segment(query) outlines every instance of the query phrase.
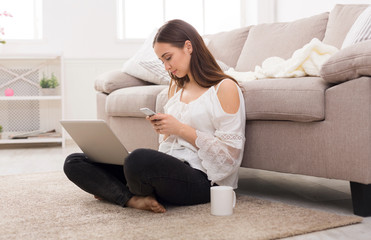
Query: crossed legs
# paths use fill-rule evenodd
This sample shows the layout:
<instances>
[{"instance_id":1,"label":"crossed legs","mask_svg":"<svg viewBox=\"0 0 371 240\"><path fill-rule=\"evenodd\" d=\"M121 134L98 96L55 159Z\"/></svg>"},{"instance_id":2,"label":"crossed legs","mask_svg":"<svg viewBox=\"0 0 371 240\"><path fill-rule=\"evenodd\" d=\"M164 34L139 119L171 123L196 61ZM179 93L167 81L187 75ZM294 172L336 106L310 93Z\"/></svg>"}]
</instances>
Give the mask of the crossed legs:
<instances>
[{"instance_id":1,"label":"crossed legs","mask_svg":"<svg viewBox=\"0 0 371 240\"><path fill-rule=\"evenodd\" d=\"M64 166L64 171L68 178L83 190L96 196L124 207L130 207L157 212L166 212L162 203L178 205L191 205L209 202L210 198L210 182L207 178L206 174L171 156L151 149L137 149L130 154L125 160L124 166L105 164L93 162L81 153L72 154L67 157Z\"/></svg>"}]
</instances>

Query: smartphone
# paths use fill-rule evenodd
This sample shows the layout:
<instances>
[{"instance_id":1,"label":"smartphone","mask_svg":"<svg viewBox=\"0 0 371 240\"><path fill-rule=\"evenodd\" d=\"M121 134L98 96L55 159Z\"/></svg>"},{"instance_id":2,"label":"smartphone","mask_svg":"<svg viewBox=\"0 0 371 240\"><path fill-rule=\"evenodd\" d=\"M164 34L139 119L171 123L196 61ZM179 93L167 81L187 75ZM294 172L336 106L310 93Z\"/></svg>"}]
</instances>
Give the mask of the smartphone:
<instances>
[{"instance_id":1,"label":"smartphone","mask_svg":"<svg viewBox=\"0 0 371 240\"><path fill-rule=\"evenodd\" d=\"M148 116L152 116L156 114L155 112L148 108L140 108L140 111L144 113L144 114Z\"/></svg>"}]
</instances>

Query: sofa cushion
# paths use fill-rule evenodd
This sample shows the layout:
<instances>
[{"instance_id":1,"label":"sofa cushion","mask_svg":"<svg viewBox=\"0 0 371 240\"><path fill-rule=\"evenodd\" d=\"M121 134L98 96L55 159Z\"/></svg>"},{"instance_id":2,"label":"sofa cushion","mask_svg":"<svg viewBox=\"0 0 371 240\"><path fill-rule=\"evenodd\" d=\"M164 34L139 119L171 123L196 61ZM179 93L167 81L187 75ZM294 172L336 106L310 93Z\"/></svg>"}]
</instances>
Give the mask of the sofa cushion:
<instances>
[{"instance_id":1,"label":"sofa cushion","mask_svg":"<svg viewBox=\"0 0 371 240\"><path fill-rule=\"evenodd\" d=\"M284 120L300 122L311 122L324 120L325 116L325 91L329 86L329 84L318 77L305 77L301 78L262 79L241 83L244 90L243 95L244 93L247 120Z\"/></svg>"},{"instance_id":2,"label":"sofa cushion","mask_svg":"<svg viewBox=\"0 0 371 240\"><path fill-rule=\"evenodd\" d=\"M251 27L245 27L226 32L222 32L214 34L206 35L203 37L207 39L206 43L208 48L213 55L216 59L221 61L227 65L231 67L235 67L238 59Z\"/></svg>"},{"instance_id":3,"label":"sofa cushion","mask_svg":"<svg viewBox=\"0 0 371 240\"><path fill-rule=\"evenodd\" d=\"M371 39L371 5L363 11L355 21L351 28L347 34L344 41L343 40L342 48L344 48L353 44L364 41L370 39Z\"/></svg>"},{"instance_id":4,"label":"sofa cushion","mask_svg":"<svg viewBox=\"0 0 371 240\"><path fill-rule=\"evenodd\" d=\"M351 4L347 5L337 4L334 8L330 13L329 18L327 25L325 36L323 40L324 43L332 45L338 48L341 48L344 40L348 32L360 14L366 9L368 5L356 4Z\"/></svg>"},{"instance_id":5,"label":"sofa cushion","mask_svg":"<svg viewBox=\"0 0 371 240\"><path fill-rule=\"evenodd\" d=\"M165 85L149 85L147 86L140 86L120 89L113 92L107 97L106 106L106 111L109 116L118 116L141 117L146 117L139 109L145 107L155 110L156 105L156 101L157 95L165 88L169 87Z\"/></svg>"},{"instance_id":6,"label":"sofa cushion","mask_svg":"<svg viewBox=\"0 0 371 240\"><path fill-rule=\"evenodd\" d=\"M98 76L95 81L95 89L99 92L110 93L117 89L135 86L149 85L151 83L143 81L135 77L123 72L119 70L113 70L104 73Z\"/></svg>"},{"instance_id":7,"label":"sofa cushion","mask_svg":"<svg viewBox=\"0 0 371 240\"><path fill-rule=\"evenodd\" d=\"M323 39L325 33L328 17L328 13L323 13L312 17L301 19L293 22L285 23L278 23L262 24L252 27L243 48L235 69L237 71L243 72L248 71L254 71L256 65L261 66L262 62L269 57L275 56L287 59L298 49L302 48L306 44L310 42L314 38Z\"/></svg>"},{"instance_id":8,"label":"sofa cushion","mask_svg":"<svg viewBox=\"0 0 371 240\"><path fill-rule=\"evenodd\" d=\"M332 83L339 83L358 78L362 76L371 76L371 40L367 40L350 46L343 49L332 56L330 58L326 63L322 65L321 71L320 73L322 78L326 81Z\"/></svg>"},{"instance_id":9,"label":"sofa cushion","mask_svg":"<svg viewBox=\"0 0 371 240\"><path fill-rule=\"evenodd\" d=\"M157 32L157 29L149 35L139 50L129 59L125 62L123 66L122 71L133 76L143 80L149 82L156 84L161 84L165 85L170 83L170 76L165 69L164 65L162 63L158 58L155 53L152 46L154 38Z\"/></svg>"},{"instance_id":10,"label":"sofa cushion","mask_svg":"<svg viewBox=\"0 0 371 240\"><path fill-rule=\"evenodd\" d=\"M164 107L168 100L168 88L164 88L157 96L156 101L156 106L155 111L157 112L164 113Z\"/></svg>"}]
</instances>

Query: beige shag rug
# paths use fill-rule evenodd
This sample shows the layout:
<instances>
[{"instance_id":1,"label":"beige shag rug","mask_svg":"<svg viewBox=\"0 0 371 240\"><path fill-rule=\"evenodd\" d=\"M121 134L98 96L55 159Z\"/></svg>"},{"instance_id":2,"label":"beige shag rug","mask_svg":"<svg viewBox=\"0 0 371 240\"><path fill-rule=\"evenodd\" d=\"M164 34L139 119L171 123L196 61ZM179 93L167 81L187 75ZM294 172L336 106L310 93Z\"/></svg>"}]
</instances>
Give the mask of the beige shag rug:
<instances>
[{"instance_id":1,"label":"beige shag rug","mask_svg":"<svg viewBox=\"0 0 371 240\"><path fill-rule=\"evenodd\" d=\"M274 239L292 236L361 222L362 218L354 216L342 216L264 200L243 196L239 196L233 216L223 217L210 216L210 204L184 207L168 207L168 211L164 214L155 214L150 212L120 207L103 201L95 200L92 195L85 193L70 182L62 172L36 174L7 176L0 177L0 239L111 239L140 240L195 239L199 240L206 239L214 240L241 239Z\"/></svg>"}]
</instances>

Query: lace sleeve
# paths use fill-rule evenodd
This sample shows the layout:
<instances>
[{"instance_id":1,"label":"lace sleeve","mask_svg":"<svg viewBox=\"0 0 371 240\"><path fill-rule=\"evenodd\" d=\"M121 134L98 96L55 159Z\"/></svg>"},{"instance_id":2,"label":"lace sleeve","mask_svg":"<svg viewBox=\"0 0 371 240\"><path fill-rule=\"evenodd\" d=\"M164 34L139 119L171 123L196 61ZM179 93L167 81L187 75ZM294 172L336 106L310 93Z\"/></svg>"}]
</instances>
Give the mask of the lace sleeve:
<instances>
[{"instance_id":1,"label":"lace sleeve","mask_svg":"<svg viewBox=\"0 0 371 240\"><path fill-rule=\"evenodd\" d=\"M198 155L202 162L203 167L207 170L207 174L209 178L212 182L216 182L221 180L227 177L238 169L241 163L242 157L245 138L242 133L224 132L218 130L213 134L202 132L197 130L196 132L197 134L196 145L199 149L198 151Z\"/></svg>"}]
</instances>

